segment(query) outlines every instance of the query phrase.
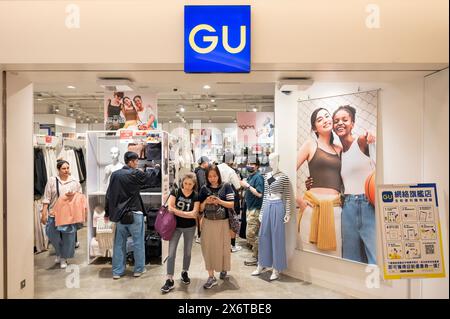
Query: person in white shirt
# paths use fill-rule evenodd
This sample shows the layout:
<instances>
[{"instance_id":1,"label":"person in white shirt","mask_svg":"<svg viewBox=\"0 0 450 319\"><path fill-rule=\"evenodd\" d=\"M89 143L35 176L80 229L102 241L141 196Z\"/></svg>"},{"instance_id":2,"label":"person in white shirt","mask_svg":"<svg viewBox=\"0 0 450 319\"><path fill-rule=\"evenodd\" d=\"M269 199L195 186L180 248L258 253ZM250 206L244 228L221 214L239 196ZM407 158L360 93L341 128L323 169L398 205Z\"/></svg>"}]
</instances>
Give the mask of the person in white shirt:
<instances>
[{"instance_id":1,"label":"person in white shirt","mask_svg":"<svg viewBox=\"0 0 450 319\"><path fill-rule=\"evenodd\" d=\"M239 190L241 187L241 180L233 167L234 163L235 155L230 152L226 152L223 157L223 162L217 166L220 172L223 182L231 184L235 193L235 208L236 214L240 214L240 204L239 206L240 201ZM236 244L236 233L230 230L231 240L231 251L234 252L241 251L242 247Z\"/></svg>"}]
</instances>

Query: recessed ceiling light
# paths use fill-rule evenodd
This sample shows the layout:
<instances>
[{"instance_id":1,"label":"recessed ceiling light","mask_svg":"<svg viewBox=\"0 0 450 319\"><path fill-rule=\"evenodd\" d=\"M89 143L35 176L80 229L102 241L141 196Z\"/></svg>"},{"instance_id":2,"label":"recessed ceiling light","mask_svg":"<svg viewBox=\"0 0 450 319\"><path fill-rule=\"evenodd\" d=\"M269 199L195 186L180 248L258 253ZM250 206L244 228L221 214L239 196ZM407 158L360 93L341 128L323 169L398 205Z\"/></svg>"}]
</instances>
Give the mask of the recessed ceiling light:
<instances>
[{"instance_id":1,"label":"recessed ceiling light","mask_svg":"<svg viewBox=\"0 0 450 319\"><path fill-rule=\"evenodd\" d=\"M97 119L96 118L95 122L97 125L99 123Z\"/></svg>"},{"instance_id":2,"label":"recessed ceiling light","mask_svg":"<svg viewBox=\"0 0 450 319\"><path fill-rule=\"evenodd\" d=\"M40 98L37 98L37 101L42 101L44 99Z\"/></svg>"},{"instance_id":3,"label":"recessed ceiling light","mask_svg":"<svg viewBox=\"0 0 450 319\"><path fill-rule=\"evenodd\" d=\"M169 120L170 125L172 122L172 120Z\"/></svg>"},{"instance_id":4,"label":"recessed ceiling light","mask_svg":"<svg viewBox=\"0 0 450 319\"><path fill-rule=\"evenodd\" d=\"M185 108L184 107L180 107L180 112L185 112Z\"/></svg>"},{"instance_id":5,"label":"recessed ceiling light","mask_svg":"<svg viewBox=\"0 0 450 319\"><path fill-rule=\"evenodd\" d=\"M216 111L218 110L217 107L214 107L213 110Z\"/></svg>"},{"instance_id":6,"label":"recessed ceiling light","mask_svg":"<svg viewBox=\"0 0 450 319\"><path fill-rule=\"evenodd\" d=\"M204 85L203 88L203 89L207 89L205 90L212 88L208 85Z\"/></svg>"},{"instance_id":7,"label":"recessed ceiling light","mask_svg":"<svg viewBox=\"0 0 450 319\"><path fill-rule=\"evenodd\" d=\"M210 100L212 104L213 103L215 102L215 99L212 99Z\"/></svg>"},{"instance_id":8,"label":"recessed ceiling light","mask_svg":"<svg viewBox=\"0 0 450 319\"><path fill-rule=\"evenodd\" d=\"M235 118L233 122L236 123L237 121Z\"/></svg>"},{"instance_id":9,"label":"recessed ceiling light","mask_svg":"<svg viewBox=\"0 0 450 319\"><path fill-rule=\"evenodd\" d=\"M258 111L257 108L253 108L253 112L257 112Z\"/></svg>"},{"instance_id":10,"label":"recessed ceiling light","mask_svg":"<svg viewBox=\"0 0 450 319\"><path fill-rule=\"evenodd\" d=\"M67 88L70 89L76 89L76 87L71 85L68 85Z\"/></svg>"},{"instance_id":11,"label":"recessed ceiling light","mask_svg":"<svg viewBox=\"0 0 450 319\"><path fill-rule=\"evenodd\" d=\"M213 121L210 119L209 118L208 123L211 123Z\"/></svg>"}]
</instances>

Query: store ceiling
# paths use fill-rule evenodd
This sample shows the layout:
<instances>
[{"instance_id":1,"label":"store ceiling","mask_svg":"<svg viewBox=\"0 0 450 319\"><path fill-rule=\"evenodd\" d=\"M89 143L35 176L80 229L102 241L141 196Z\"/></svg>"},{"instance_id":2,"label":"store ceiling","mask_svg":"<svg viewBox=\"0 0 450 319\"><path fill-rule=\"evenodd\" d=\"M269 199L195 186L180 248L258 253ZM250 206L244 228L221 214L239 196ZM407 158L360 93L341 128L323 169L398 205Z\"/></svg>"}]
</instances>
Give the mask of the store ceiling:
<instances>
[{"instance_id":1,"label":"store ceiling","mask_svg":"<svg viewBox=\"0 0 450 319\"><path fill-rule=\"evenodd\" d=\"M182 104L186 110L184 116L188 121L196 120L207 121L211 118L212 122L223 123L231 123L238 111L251 111L254 107L259 111L274 111L274 94L277 81L284 78L306 77L318 82L349 82L353 83L378 82L407 79L411 76L411 71L382 71L378 70L358 71L354 70L340 71L257 71L246 74L187 74L181 71L167 70L121 71L95 71L91 70L81 71L53 71L21 71L14 73L33 83L35 94L35 113L54 113L54 107L59 106L61 114L67 114L66 109L71 105L81 112L74 112L75 117L80 116L79 122L89 116L92 122L95 117L99 122L103 121L103 88L97 83L98 78L109 77L115 77L128 78L133 81L134 87L139 90L146 90L157 95L160 120L164 122L171 120L175 122L179 121L176 112ZM430 72L425 71L415 72L418 77L422 77ZM206 83L212 87L207 90L203 88ZM216 112L213 106L217 106Z\"/></svg>"},{"instance_id":2,"label":"store ceiling","mask_svg":"<svg viewBox=\"0 0 450 319\"><path fill-rule=\"evenodd\" d=\"M162 76L158 77L162 82L149 82L145 80L156 80L146 74L140 73L132 77L126 74L120 76L132 79L139 78L139 82L133 80L133 89L140 91L144 90L157 95L159 121L164 123L170 120L174 122L181 122L181 118L177 117L177 112L189 122L196 120L204 122L211 121L215 123L231 123L235 120L237 112L254 111L273 112L275 83L263 83L228 81L226 77L215 79L200 77L193 78L176 76L170 76L169 72L163 72ZM72 112L77 121L85 123L88 117L90 122L102 122L104 115L103 102L104 90L97 82L99 77L106 77L103 75L86 74L78 71L72 78L57 72L51 72L51 75L45 72L31 72L33 80L35 95L35 113L46 114L60 114L68 117ZM108 74L107 77L117 77L117 74ZM210 85L210 89L204 89L205 84ZM183 106L185 112L179 112ZM40 73L42 76L35 76Z\"/></svg>"}]
</instances>

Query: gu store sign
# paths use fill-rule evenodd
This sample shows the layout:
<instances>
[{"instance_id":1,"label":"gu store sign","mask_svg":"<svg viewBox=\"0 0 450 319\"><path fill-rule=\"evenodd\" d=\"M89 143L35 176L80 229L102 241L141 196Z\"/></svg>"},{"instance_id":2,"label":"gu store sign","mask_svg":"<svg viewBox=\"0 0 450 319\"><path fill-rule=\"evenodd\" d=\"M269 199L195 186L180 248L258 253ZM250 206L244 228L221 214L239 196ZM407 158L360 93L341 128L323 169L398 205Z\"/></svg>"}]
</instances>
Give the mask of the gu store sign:
<instances>
[{"instance_id":1,"label":"gu store sign","mask_svg":"<svg viewBox=\"0 0 450 319\"><path fill-rule=\"evenodd\" d=\"M184 16L185 20L184 49L184 71L187 73L246 73L250 72L250 49L251 41L250 22L251 6L247 5L229 6L218 5L218 6L195 6L185 6L185 11Z\"/></svg>"}]
</instances>

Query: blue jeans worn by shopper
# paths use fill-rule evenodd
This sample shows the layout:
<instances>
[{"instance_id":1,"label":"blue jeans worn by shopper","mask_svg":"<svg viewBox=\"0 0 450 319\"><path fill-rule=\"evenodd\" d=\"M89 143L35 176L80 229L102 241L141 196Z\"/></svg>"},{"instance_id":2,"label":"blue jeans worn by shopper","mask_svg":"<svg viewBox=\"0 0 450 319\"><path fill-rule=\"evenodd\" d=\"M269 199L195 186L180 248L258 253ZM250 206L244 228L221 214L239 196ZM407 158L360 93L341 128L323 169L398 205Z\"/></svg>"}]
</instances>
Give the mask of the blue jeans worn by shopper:
<instances>
[{"instance_id":1,"label":"blue jeans worn by shopper","mask_svg":"<svg viewBox=\"0 0 450 319\"><path fill-rule=\"evenodd\" d=\"M46 233L51 244L54 246L57 257L58 256L65 259L74 258L75 248L76 227L73 232L62 232L58 230L55 224L55 217L48 216L48 221L46 225Z\"/></svg>"},{"instance_id":2,"label":"blue jeans worn by shopper","mask_svg":"<svg viewBox=\"0 0 450 319\"><path fill-rule=\"evenodd\" d=\"M138 213L134 212L134 220L133 224L124 225L119 222L116 224L114 246L113 251L112 266L113 276L120 276L125 273L126 261L126 249L127 239L130 235L133 240L133 249L135 265L134 268L134 273L142 273L144 270L145 262L144 229L144 217L142 213Z\"/></svg>"},{"instance_id":3,"label":"blue jeans worn by shopper","mask_svg":"<svg viewBox=\"0 0 450 319\"><path fill-rule=\"evenodd\" d=\"M345 200L342 212L342 226L343 254L343 258L359 262L371 264L376 264L376 232L375 211L373 206L368 201L365 195L361 194L362 195L345 195Z\"/></svg>"}]
</instances>

